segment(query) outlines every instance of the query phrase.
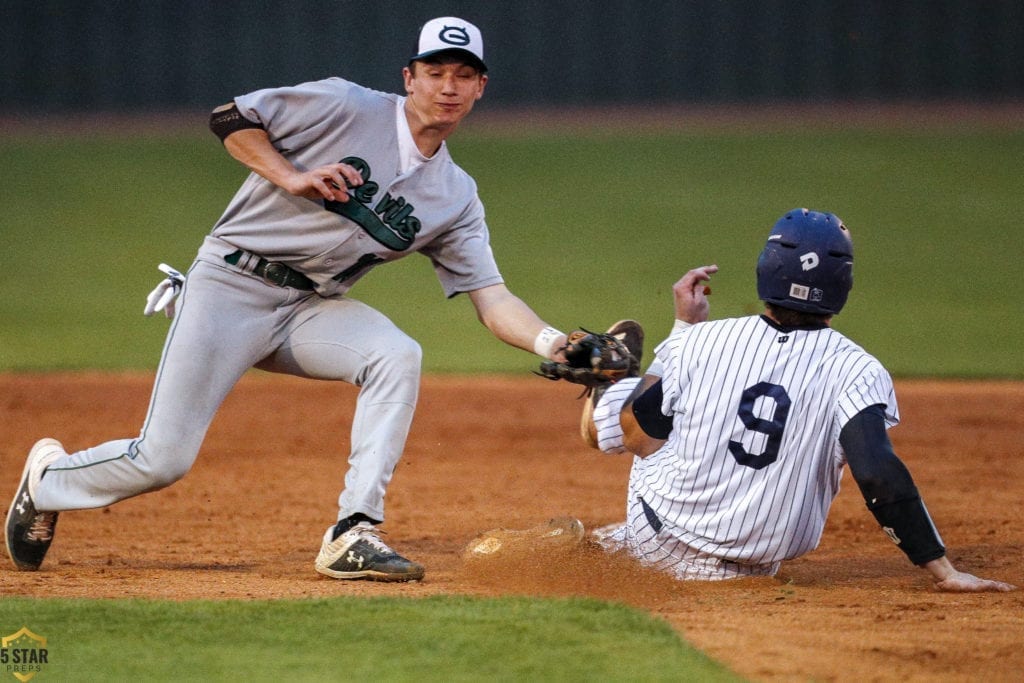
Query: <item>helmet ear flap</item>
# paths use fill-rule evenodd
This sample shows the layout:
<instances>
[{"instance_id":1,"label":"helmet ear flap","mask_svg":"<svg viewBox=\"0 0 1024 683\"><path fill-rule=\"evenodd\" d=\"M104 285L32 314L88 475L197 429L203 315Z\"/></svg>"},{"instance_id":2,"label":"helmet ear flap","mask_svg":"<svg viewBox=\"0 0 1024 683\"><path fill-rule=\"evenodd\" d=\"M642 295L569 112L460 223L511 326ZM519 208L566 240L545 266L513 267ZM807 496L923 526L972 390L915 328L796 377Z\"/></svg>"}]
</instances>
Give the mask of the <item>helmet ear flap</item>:
<instances>
[{"instance_id":1,"label":"helmet ear flap","mask_svg":"<svg viewBox=\"0 0 1024 683\"><path fill-rule=\"evenodd\" d=\"M782 273L785 264L780 254L778 245L768 244L761 253L758 260L756 271L758 296L763 301L776 301L784 298Z\"/></svg>"},{"instance_id":2,"label":"helmet ear flap","mask_svg":"<svg viewBox=\"0 0 1024 683\"><path fill-rule=\"evenodd\" d=\"M849 293L852 289L853 285L853 264L852 257L844 257L835 260L839 262L832 278L835 292L833 296L834 300L834 306L836 314L844 307L847 301Z\"/></svg>"}]
</instances>

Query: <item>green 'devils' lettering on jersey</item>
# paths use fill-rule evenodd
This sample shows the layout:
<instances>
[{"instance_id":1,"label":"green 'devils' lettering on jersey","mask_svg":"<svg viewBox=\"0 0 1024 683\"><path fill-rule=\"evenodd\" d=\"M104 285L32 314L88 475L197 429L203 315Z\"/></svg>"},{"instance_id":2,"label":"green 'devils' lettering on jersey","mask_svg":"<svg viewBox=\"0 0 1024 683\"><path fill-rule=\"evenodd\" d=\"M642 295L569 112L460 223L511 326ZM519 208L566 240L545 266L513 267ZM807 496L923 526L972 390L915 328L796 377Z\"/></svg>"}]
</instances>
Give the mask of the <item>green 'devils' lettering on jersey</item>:
<instances>
[{"instance_id":1,"label":"green 'devils' lettering on jersey","mask_svg":"<svg viewBox=\"0 0 1024 683\"><path fill-rule=\"evenodd\" d=\"M402 197L393 197L387 192L371 210L369 204L379 189L377 183L370 181L371 169L365 160L357 157L347 157L339 162L349 164L359 171L364 181L363 185L353 189L352 197L346 202L325 201L324 205L327 210L343 216L356 223L375 240L394 251L403 251L409 248L420 230L421 225L419 219L412 215L415 208Z\"/></svg>"}]
</instances>

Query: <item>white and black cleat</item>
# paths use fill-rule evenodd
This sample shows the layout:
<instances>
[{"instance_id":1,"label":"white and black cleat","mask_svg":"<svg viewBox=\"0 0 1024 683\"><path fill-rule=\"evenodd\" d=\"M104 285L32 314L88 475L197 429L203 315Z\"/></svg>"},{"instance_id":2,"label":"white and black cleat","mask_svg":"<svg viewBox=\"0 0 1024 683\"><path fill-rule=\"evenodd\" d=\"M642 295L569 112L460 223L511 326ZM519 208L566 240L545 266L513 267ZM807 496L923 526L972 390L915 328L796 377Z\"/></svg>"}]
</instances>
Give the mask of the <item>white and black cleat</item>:
<instances>
[{"instance_id":1,"label":"white and black cleat","mask_svg":"<svg viewBox=\"0 0 1024 683\"><path fill-rule=\"evenodd\" d=\"M54 439L47 438L37 442L30 451L25 464L19 486L9 509L6 520L6 545L8 553L17 568L24 571L34 571L39 569L52 542L59 512L41 512L36 509L34 499L35 489L48 466L58 459L67 455L61 443Z\"/></svg>"}]
</instances>

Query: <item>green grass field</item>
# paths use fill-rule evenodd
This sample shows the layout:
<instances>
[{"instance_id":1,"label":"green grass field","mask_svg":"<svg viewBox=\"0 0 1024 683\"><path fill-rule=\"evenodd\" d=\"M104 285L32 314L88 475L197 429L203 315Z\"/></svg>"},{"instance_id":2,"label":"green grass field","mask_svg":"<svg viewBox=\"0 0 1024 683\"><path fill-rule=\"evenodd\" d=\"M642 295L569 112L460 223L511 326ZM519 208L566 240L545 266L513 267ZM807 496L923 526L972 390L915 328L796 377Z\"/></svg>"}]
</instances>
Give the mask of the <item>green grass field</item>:
<instances>
[{"instance_id":1,"label":"green grass field","mask_svg":"<svg viewBox=\"0 0 1024 683\"><path fill-rule=\"evenodd\" d=\"M1024 358L1018 349L1024 321L1017 296L1024 246L1016 227L1024 132L971 130L871 131L802 131L796 127L783 133L648 133L631 140L597 131L516 136L470 131L452 141L453 155L479 182L498 259L511 288L556 326L602 328L627 315L643 322L653 342L672 326L671 284L691 266L714 262L723 268L713 283L713 317L741 315L759 310L753 283L754 262L772 221L797 205L835 211L852 227L856 245L855 290L835 326L863 344L898 376L1024 378ZM729 675L686 647L664 623L624 608L585 601L473 600L337 600L267 603L191 603L24 600L0 600L0 636L26 625L51 639L54 680L250 680L374 678L393 680L727 680ZM0 141L6 183L1 183L0 371L155 368L168 322L141 316L145 296L162 276L155 267L163 260L183 270L245 174L207 133L157 138L96 134L67 138L7 137ZM427 260L416 256L371 274L352 294L380 308L423 345L427 372L530 372L536 359L498 343L477 323L466 297L445 301Z\"/></svg>"},{"instance_id":2,"label":"green grass field","mask_svg":"<svg viewBox=\"0 0 1024 683\"><path fill-rule=\"evenodd\" d=\"M409 681L636 681L733 681L737 678L682 642L669 625L630 608L589 600L430 598L421 599L377 598L293 601L203 602L170 603L136 600L55 601L12 598L0 602L1 635L17 632L26 621L33 633L47 638L48 663L39 680L110 681L331 681L346 680Z\"/></svg>"},{"instance_id":3,"label":"green grass field","mask_svg":"<svg viewBox=\"0 0 1024 683\"><path fill-rule=\"evenodd\" d=\"M754 262L770 224L786 210L799 206L835 211L850 225L856 244L855 288L848 306L834 323L901 376L1024 377L1024 357L1012 341L1024 333L1024 316L1017 296L1024 245L1015 228L1024 131L920 130L799 131L773 133L647 133L632 140L599 132L564 135L552 132L520 137L469 131L451 141L454 157L477 178L487 210L494 248L509 286L550 322L564 329L580 326L601 328L627 315L642 321L653 341L672 326L671 285L689 267L715 261L722 269L714 281L713 317L733 316L759 310L753 279ZM167 321L141 317L145 296L162 276L155 267L163 260L183 270L245 174L211 135L200 133L153 139L99 134L68 139L8 138L0 142L8 182L0 184L4 248L0 276L0 370L156 367ZM447 302L426 258L414 256L375 272L355 286L352 294L378 307L424 345L426 371L528 372L532 357L493 341L476 319L465 296Z\"/></svg>"}]
</instances>

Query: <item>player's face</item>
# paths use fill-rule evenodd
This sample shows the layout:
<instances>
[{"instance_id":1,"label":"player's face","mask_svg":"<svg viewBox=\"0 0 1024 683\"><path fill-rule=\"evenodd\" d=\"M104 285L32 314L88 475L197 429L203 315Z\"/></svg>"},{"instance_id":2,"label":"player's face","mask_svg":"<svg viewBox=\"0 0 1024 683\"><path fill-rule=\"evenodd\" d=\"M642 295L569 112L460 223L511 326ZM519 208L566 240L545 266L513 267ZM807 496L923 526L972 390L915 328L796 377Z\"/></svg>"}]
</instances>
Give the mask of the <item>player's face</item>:
<instances>
[{"instance_id":1,"label":"player's face","mask_svg":"<svg viewBox=\"0 0 1024 683\"><path fill-rule=\"evenodd\" d=\"M488 77L471 66L458 61L447 61L441 63L417 62L403 70L406 91L408 96L408 103L425 126L442 128L457 125L471 110L476 101L482 97Z\"/></svg>"}]
</instances>

